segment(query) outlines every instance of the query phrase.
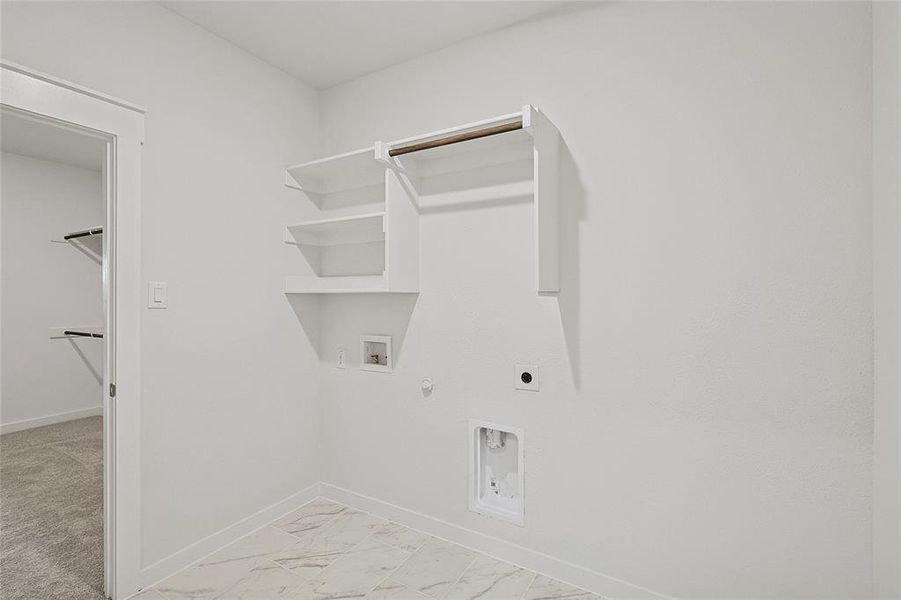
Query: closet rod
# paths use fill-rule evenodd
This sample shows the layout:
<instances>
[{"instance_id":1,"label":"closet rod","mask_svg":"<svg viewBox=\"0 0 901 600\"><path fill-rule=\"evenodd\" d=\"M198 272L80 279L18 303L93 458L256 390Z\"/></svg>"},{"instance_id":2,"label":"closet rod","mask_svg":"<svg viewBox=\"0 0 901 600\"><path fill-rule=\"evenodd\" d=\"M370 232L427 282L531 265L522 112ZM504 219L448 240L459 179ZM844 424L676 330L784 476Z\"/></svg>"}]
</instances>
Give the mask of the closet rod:
<instances>
[{"instance_id":1,"label":"closet rod","mask_svg":"<svg viewBox=\"0 0 901 600\"><path fill-rule=\"evenodd\" d=\"M392 157L419 151L453 144L523 129L522 118L515 121L499 125L452 135L427 141L389 149L388 155Z\"/></svg>"},{"instance_id":2,"label":"closet rod","mask_svg":"<svg viewBox=\"0 0 901 600\"><path fill-rule=\"evenodd\" d=\"M83 237L90 236L99 235L103 233L103 227L96 227L98 228L93 228L75 232L65 235L63 239L66 240Z\"/></svg>"},{"instance_id":3,"label":"closet rod","mask_svg":"<svg viewBox=\"0 0 901 600\"><path fill-rule=\"evenodd\" d=\"M72 330L66 330L62 333L66 336L88 337L93 338L102 338L105 336L101 333L97 333L87 332Z\"/></svg>"}]
</instances>

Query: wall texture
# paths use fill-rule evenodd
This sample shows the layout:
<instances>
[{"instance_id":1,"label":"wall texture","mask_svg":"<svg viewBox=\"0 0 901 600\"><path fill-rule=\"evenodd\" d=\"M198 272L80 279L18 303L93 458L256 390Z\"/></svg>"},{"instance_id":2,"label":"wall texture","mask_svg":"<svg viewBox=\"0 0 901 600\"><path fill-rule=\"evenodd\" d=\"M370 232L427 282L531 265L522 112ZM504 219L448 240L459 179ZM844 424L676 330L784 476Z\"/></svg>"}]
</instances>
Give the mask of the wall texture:
<instances>
[{"instance_id":1,"label":"wall texture","mask_svg":"<svg viewBox=\"0 0 901 600\"><path fill-rule=\"evenodd\" d=\"M337 152L516 110L524 103L538 104L556 124L566 143L562 164L562 291L558 297L537 297L532 284L530 205L527 200L427 211L421 217L422 293L416 298L348 297L323 300L321 337L325 478L336 485L495 536L663 593L686 597L866 597L872 590L873 295L872 290L870 7L853 3L634 3L597 6L492 33L331 89L321 97L325 151ZM466 421L480 417L526 430L526 528L493 521L466 511ZM342 346L354 360L360 333L390 333L396 338L394 375L334 369L332 356ZM513 391L513 363L534 362L541 366L541 393ZM419 393L419 379L432 377L438 391L426 401Z\"/></svg>"},{"instance_id":2,"label":"wall texture","mask_svg":"<svg viewBox=\"0 0 901 600\"><path fill-rule=\"evenodd\" d=\"M874 548L876 593L878 597L893 598L901 596L901 508L899 490L901 483L901 378L901 251L901 4L889 2L873 4L873 126L875 362L874 499Z\"/></svg>"},{"instance_id":3,"label":"wall texture","mask_svg":"<svg viewBox=\"0 0 901 600\"><path fill-rule=\"evenodd\" d=\"M67 232L101 224L104 216L100 172L3 152L0 162L0 222L2 226L2 268L2 360L0 421L5 431L13 427L35 425L33 421L56 417L86 416L87 411L100 411L102 396L102 345L95 339L50 339L51 327L102 327L102 287L99 240L95 238L82 244L56 243Z\"/></svg>"},{"instance_id":4,"label":"wall texture","mask_svg":"<svg viewBox=\"0 0 901 600\"><path fill-rule=\"evenodd\" d=\"M142 325L142 465L143 563L151 564L315 482L320 479L317 432L318 364L311 339L316 321L315 314L300 326L295 310L316 313L316 306L291 306L280 290L291 256L283 246L280 233L284 221L301 213L295 196L283 187L283 165L316 156L317 96L310 88L153 3L2 3L2 54L4 58L148 107L143 168L143 279L169 283L169 310L146 311Z\"/></svg>"}]
</instances>

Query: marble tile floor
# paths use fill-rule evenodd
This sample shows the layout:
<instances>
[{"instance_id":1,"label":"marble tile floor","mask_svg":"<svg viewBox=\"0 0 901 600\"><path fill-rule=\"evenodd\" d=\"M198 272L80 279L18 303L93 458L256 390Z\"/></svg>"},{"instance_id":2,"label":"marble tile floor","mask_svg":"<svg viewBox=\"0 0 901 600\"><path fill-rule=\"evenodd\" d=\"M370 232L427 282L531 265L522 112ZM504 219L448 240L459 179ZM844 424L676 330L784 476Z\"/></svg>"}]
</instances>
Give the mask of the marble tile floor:
<instances>
[{"instance_id":1,"label":"marble tile floor","mask_svg":"<svg viewBox=\"0 0 901 600\"><path fill-rule=\"evenodd\" d=\"M319 498L265 527L250 534L134 597L135 600L181 600L185 599L258 600L296 599L300 600L354 599L377 600L601 600L599 596L455 544L325 499Z\"/></svg>"}]
</instances>

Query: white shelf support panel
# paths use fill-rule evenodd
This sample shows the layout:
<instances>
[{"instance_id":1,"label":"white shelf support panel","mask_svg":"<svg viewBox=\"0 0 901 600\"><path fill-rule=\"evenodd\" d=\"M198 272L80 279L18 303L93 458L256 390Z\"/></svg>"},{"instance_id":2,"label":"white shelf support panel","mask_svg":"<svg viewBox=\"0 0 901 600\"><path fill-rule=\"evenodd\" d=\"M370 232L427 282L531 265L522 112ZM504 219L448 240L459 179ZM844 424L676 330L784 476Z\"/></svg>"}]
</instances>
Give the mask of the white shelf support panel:
<instances>
[{"instance_id":1,"label":"white shelf support panel","mask_svg":"<svg viewBox=\"0 0 901 600\"><path fill-rule=\"evenodd\" d=\"M419 249L420 245L418 201L416 192L414 187L406 176L389 170L385 173L386 196L386 214L390 216L386 221L386 268L385 272L388 288L393 291L409 293L419 291L419 276L420 272Z\"/></svg>"},{"instance_id":2,"label":"white shelf support panel","mask_svg":"<svg viewBox=\"0 0 901 600\"><path fill-rule=\"evenodd\" d=\"M557 128L541 113L533 109L529 113L529 129L534 139L533 154L533 184L534 204L533 231L537 289L538 293L558 293L560 289L560 272L559 159L560 135Z\"/></svg>"}]
</instances>

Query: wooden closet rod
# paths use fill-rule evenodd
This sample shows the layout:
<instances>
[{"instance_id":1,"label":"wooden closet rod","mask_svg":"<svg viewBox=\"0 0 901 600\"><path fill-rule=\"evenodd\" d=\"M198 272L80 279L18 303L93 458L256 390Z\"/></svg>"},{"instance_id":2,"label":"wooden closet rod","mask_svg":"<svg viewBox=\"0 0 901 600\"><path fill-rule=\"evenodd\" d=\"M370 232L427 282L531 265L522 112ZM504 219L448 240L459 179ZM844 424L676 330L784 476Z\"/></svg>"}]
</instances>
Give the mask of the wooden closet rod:
<instances>
[{"instance_id":1,"label":"wooden closet rod","mask_svg":"<svg viewBox=\"0 0 901 600\"><path fill-rule=\"evenodd\" d=\"M522 117L516 121L499 125L448 136L431 140L390 149L387 154L392 157L419 151L453 144L495 135L522 129Z\"/></svg>"}]
</instances>

